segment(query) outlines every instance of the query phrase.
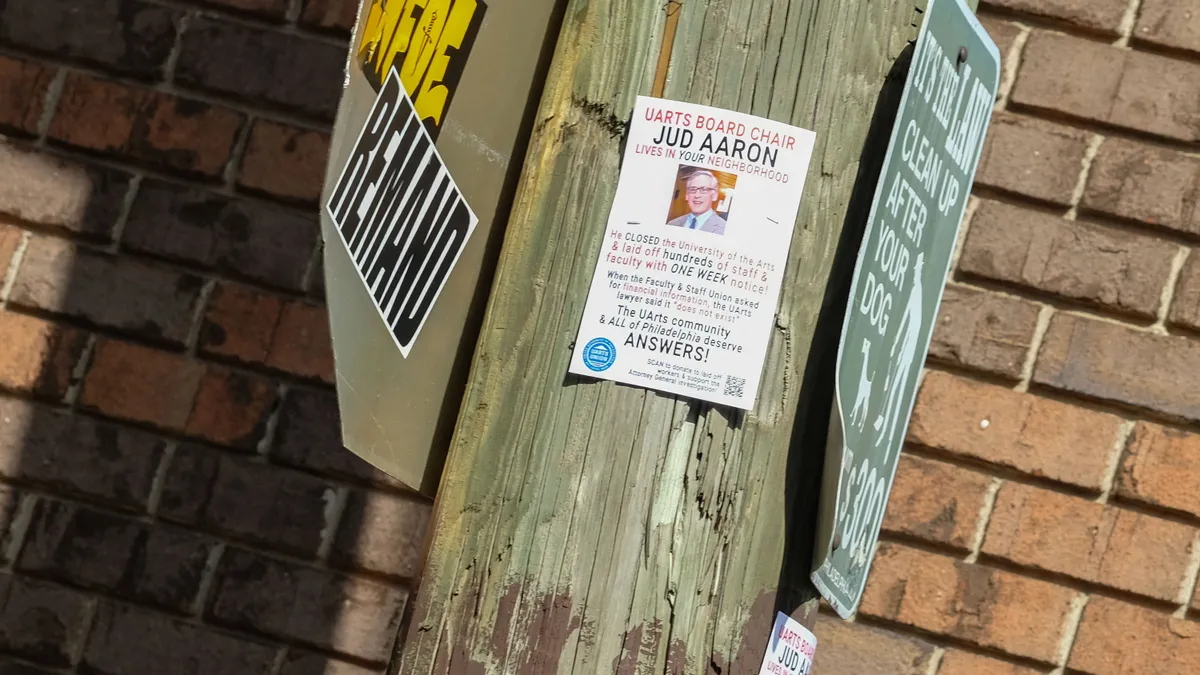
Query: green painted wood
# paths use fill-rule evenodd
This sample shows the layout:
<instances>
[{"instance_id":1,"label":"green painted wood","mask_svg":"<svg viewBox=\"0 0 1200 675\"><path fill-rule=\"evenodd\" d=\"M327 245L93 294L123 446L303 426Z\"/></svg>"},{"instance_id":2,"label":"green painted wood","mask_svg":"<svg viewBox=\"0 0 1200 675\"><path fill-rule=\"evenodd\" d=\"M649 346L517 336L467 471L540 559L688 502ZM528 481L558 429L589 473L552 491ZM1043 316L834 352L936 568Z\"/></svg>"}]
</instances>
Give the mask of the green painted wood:
<instances>
[{"instance_id":1,"label":"green painted wood","mask_svg":"<svg viewBox=\"0 0 1200 675\"><path fill-rule=\"evenodd\" d=\"M686 0L682 3L570 0L526 161L458 426L435 506L432 543L396 672L407 674L757 673L777 605L811 625L816 609L804 564L785 561L786 532L811 538L811 527L787 522L797 496L786 485L798 452L823 452L823 448L795 448L789 456L798 397L826 285L874 105L885 75L920 23L913 3L828 0ZM680 11L664 96L740 110L816 130L817 144L801 207L757 408L747 414L645 390L565 374L619 173L621 135L637 94L651 91L666 11Z\"/></svg>"}]
</instances>

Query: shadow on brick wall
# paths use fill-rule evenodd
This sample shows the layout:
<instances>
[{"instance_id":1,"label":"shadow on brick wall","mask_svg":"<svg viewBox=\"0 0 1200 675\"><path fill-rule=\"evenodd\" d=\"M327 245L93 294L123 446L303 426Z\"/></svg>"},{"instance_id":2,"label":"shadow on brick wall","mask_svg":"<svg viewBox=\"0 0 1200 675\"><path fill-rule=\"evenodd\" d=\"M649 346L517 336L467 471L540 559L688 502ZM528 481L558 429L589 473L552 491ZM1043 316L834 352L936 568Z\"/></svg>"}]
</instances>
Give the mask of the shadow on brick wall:
<instances>
[{"instance_id":1,"label":"shadow on brick wall","mask_svg":"<svg viewBox=\"0 0 1200 675\"><path fill-rule=\"evenodd\" d=\"M212 0L199 6L131 0L81 5L74 0L10 0L0 6L0 425L0 674L15 675L84 672L100 675L182 674L359 675L384 672L417 571L430 505L341 448L315 213L355 1Z\"/></svg>"}]
</instances>

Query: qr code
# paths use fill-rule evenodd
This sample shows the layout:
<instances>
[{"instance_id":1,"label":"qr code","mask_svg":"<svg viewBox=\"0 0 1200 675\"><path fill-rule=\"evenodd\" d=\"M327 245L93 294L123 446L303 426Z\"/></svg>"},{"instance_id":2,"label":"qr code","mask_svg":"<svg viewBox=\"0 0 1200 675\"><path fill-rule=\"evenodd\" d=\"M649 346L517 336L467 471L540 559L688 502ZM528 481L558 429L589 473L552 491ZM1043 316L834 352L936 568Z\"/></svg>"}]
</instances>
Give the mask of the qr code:
<instances>
[{"instance_id":1,"label":"qr code","mask_svg":"<svg viewBox=\"0 0 1200 675\"><path fill-rule=\"evenodd\" d=\"M747 379L733 376L728 376L725 385L724 395L735 398L740 398L744 396L744 391Z\"/></svg>"}]
</instances>

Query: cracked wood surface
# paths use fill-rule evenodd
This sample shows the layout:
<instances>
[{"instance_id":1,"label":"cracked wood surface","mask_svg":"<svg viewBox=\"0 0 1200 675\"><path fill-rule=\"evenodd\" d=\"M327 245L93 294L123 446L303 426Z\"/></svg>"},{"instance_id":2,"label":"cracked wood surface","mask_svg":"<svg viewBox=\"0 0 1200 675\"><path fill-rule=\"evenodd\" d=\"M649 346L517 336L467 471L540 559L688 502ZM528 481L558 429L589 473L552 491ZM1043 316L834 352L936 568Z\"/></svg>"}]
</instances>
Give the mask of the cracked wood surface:
<instances>
[{"instance_id":1,"label":"cracked wood surface","mask_svg":"<svg viewBox=\"0 0 1200 675\"><path fill-rule=\"evenodd\" d=\"M569 0L527 156L458 425L435 508L432 542L397 671L406 674L757 673L777 606L811 625L816 611L805 565L784 571L788 468L796 452L823 452L823 447L789 449L801 382L869 122L886 72L917 30L921 17L913 4L880 0L691 0L665 3L622 0ZM794 236L756 410L746 414L648 390L567 375L567 366L618 179L622 135L636 97L654 87L668 12L679 12L664 87L664 97L726 107L816 130L817 141Z\"/></svg>"}]
</instances>

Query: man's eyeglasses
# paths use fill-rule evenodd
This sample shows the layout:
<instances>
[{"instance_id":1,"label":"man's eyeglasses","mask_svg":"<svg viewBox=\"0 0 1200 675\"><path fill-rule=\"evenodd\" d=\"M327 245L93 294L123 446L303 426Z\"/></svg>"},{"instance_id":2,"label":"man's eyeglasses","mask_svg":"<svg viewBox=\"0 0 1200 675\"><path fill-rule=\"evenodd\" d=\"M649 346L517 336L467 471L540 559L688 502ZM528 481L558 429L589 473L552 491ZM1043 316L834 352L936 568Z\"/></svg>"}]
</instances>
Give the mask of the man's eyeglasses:
<instances>
[{"instance_id":1,"label":"man's eyeglasses","mask_svg":"<svg viewBox=\"0 0 1200 675\"><path fill-rule=\"evenodd\" d=\"M713 193L716 189L709 187L686 187L686 194L690 196L698 194L708 194Z\"/></svg>"}]
</instances>

